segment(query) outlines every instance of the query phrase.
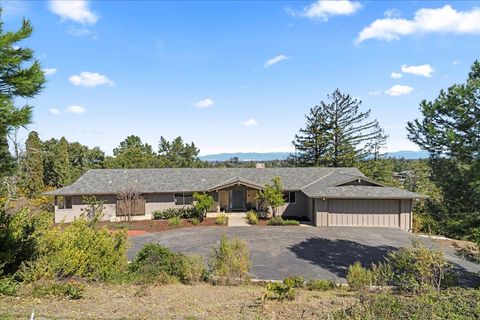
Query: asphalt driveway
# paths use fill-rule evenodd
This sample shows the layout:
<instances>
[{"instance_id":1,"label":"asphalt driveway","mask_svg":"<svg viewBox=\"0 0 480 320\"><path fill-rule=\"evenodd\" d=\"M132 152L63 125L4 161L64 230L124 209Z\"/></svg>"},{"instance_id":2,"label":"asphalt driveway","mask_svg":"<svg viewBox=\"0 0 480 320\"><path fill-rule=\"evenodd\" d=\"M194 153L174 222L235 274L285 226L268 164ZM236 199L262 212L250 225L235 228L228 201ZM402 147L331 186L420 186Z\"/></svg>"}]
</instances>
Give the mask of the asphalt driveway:
<instances>
[{"instance_id":1,"label":"asphalt driveway","mask_svg":"<svg viewBox=\"0 0 480 320\"><path fill-rule=\"evenodd\" d=\"M163 232L145 234L131 238L131 247L128 253L129 260L133 259L138 251L147 243L159 243L174 251L189 254L198 254L207 258L210 254L212 248L218 246L221 234L225 234L230 237L237 236L248 243L252 264L251 277L259 279L282 279L293 274L301 274L307 279L328 279L338 282L344 282L348 266L359 260L365 266L380 261L391 250L411 244L413 235L398 229L368 228L338 228L301 226L293 227L256 227L219 227L187 228ZM474 273L480 272L480 265L468 262L457 257L452 247L443 247L447 259L453 263L459 275L462 285L475 285L479 278ZM427 244L432 245L431 240L423 239Z\"/></svg>"}]
</instances>

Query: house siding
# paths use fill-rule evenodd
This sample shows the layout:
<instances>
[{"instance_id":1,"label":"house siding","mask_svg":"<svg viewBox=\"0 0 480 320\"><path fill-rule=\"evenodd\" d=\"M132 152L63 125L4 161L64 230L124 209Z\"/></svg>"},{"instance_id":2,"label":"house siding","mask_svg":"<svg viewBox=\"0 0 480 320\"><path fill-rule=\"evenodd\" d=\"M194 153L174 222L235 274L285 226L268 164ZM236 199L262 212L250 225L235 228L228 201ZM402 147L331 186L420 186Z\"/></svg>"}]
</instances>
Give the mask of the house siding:
<instances>
[{"instance_id":1,"label":"house siding","mask_svg":"<svg viewBox=\"0 0 480 320\"><path fill-rule=\"evenodd\" d=\"M278 215L286 217L309 217L308 210L308 197L304 193L300 191L295 191L295 203L288 203L278 208Z\"/></svg>"}]
</instances>

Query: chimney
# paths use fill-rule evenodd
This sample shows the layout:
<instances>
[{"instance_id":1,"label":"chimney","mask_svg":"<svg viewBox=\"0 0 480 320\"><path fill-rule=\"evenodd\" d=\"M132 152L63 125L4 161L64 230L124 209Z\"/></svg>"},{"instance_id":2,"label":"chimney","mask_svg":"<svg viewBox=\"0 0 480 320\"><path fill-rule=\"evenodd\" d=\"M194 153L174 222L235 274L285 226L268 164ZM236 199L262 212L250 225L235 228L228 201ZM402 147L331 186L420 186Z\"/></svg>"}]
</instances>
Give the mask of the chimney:
<instances>
[{"instance_id":1,"label":"chimney","mask_svg":"<svg viewBox=\"0 0 480 320\"><path fill-rule=\"evenodd\" d=\"M261 169L265 168L265 163L256 163L255 167L257 168L255 169Z\"/></svg>"}]
</instances>

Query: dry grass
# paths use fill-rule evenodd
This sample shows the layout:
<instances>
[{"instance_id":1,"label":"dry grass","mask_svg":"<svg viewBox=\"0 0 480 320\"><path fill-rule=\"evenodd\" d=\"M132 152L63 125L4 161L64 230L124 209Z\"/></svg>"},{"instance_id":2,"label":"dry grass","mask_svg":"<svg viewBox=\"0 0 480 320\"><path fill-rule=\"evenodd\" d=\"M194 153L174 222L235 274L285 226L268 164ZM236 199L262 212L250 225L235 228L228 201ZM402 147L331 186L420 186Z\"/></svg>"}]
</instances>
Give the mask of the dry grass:
<instances>
[{"instance_id":1,"label":"dry grass","mask_svg":"<svg viewBox=\"0 0 480 320\"><path fill-rule=\"evenodd\" d=\"M26 319L34 307L37 318L84 319L264 319L317 319L334 309L351 305L355 300L351 293L339 290L328 292L315 292L300 290L298 297L293 301L264 301L260 299L264 291L263 287L256 285L249 285L233 287L203 284L192 286L188 286L177 284L162 286L146 286L124 285L88 284L85 289L84 296L81 300L70 300L55 298L32 298L28 293L29 288L24 288L18 297L0 297L0 319Z\"/></svg>"}]
</instances>

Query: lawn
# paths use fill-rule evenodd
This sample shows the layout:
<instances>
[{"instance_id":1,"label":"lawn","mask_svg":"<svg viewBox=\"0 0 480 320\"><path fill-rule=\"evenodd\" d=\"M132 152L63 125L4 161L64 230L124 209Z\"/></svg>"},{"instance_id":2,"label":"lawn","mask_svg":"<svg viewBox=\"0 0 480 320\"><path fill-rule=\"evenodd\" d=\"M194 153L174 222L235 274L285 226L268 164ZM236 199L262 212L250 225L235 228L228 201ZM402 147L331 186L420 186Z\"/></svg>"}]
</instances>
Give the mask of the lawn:
<instances>
[{"instance_id":1,"label":"lawn","mask_svg":"<svg viewBox=\"0 0 480 320\"><path fill-rule=\"evenodd\" d=\"M317 319L329 311L352 304L355 300L351 292L340 290L325 292L316 292L304 290L300 290L298 297L293 301L264 301L260 299L265 289L258 285L230 286L215 286L204 284L189 286L178 284L158 286L87 284L85 288L84 297L79 300L69 300L58 298L32 298L28 293L29 287L22 288L23 293L16 297L0 297L0 319L28 318L34 307L37 318L86 319L149 319L153 318L184 319Z\"/></svg>"}]
</instances>

